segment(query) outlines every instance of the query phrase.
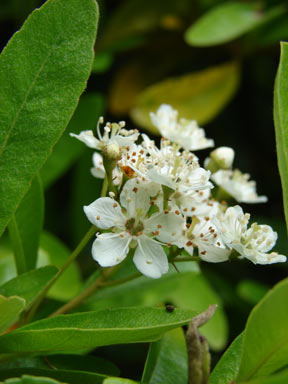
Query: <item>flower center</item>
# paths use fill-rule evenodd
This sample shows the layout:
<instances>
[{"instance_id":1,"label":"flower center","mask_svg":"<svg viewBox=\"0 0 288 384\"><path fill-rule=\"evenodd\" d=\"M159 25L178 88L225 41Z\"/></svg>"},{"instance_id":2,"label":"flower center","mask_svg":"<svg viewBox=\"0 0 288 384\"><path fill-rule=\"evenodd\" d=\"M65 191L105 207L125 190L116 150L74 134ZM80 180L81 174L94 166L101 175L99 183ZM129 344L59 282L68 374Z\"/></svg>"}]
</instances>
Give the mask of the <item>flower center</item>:
<instances>
[{"instance_id":1,"label":"flower center","mask_svg":"<svg viewBox=\"0 0 288 384\"><path fill-rule=\"evenodd\" d=\"M127 220L125 224L126 231L133 236L138 236L142 235L144 227L143 223L140 221L139 220L136 224L136 220L135 218L131 218Z\"/></svg>"}]
</instances>

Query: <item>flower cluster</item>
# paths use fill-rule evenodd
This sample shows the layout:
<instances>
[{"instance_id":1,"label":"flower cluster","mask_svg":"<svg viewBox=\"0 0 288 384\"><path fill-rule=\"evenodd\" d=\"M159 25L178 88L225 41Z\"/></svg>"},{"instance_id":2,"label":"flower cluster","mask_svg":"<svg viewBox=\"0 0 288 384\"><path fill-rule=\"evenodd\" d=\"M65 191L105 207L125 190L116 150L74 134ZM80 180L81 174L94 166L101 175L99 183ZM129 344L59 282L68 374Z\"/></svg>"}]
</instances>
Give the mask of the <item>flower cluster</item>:
<instances>
[{"instance_id":1,"label":"flower cluster","mask_svg":"<svg viewBox=\"0 0 288 384\"><path fill-rule=\"evenodd\" d=\"M106 184L110 189L108 198L104 189L103 196L84 208L87 218L100 230L92 247L93 258L103 267L118 265L130 253L138 270L145 275L152 278L158 278L168 271L168 262L184 255L197 257L201 260L214 263L225 261L232 257L245 258L256 264L269 264L286 261L286 257L270 251L277 241L277 235L270 226L254 223L248 226L250 215L244 212L239 205L229 207L223 196L230 202L259 203L268 201L266 197L257 195L255 181L249 180L250 176L232 168L234 157L234 150L225 146L215 149L201 168L198 157L191 152L214 146L213 140L206 138L204 130L198 126L194 120L178 119L178 112L168 105L162 104L156 113L151 113L151 120L162 135L160 148L145 134L140 135L137 130L126 130L124 122L110 124L106 123L103 136L99 130L104 118L99 119L96 138L92 131L84 131L74 136L96 151L93 155L92 175L99 178L106 178Z\"/></svg>"}]
</instances>

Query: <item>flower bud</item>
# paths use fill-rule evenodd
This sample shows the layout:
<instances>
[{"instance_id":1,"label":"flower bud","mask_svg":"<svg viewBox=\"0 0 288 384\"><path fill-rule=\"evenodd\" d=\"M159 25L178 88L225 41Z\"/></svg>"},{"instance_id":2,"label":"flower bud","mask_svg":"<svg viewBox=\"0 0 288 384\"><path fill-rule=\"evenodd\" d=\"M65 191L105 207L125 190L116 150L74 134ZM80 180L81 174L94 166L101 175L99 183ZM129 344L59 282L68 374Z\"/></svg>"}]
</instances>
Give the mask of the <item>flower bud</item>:
<instances>
[{"instance_id":1,"label":"flower bud","mask_svg":"<svg viewBox=\"0 0 288 384\"><path fill-rule=\"evenodd\" d=\"M235 153L233 149L232 148L223 146L216 149L210 153L210 157L215 161L219 168L224 169L230 169L232 166L234 159Z\"/></svg>"},{"instance_id":2,"label":"flower bud","mask_svg":"<svg viewBox=\"0 0 288 384\"><path fill-rule=\"evenodd\" d=\"M211 173L214 173L221 169L231 169L234 159L235 154L233 149L229 147L224 147L224 146L216 149L210 153L210 157L205 160L204 164L205 168L211 171Z\"/></svg>"},{"instance_id":3,"label":"flower bud","mask_svg":"<svg viewBox=\"0 0 288 384\"><path fill-rule=\"evenodd\" d=\"M103 148L103 158L105 157L106 159L111 161L118 160L120 156L120 149L118 144L113 142L108 144Z\"/></svg>"}]
</instances>

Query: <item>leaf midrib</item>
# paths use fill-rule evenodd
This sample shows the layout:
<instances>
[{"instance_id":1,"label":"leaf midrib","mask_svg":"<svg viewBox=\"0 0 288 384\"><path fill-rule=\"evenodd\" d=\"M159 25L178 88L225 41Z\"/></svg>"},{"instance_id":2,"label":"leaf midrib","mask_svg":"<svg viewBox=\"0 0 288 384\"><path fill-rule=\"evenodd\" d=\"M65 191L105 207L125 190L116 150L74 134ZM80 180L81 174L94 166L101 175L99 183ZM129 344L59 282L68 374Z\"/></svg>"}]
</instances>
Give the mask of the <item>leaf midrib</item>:
<instances>
[{"instance_id":1,"label":"leaf midrib","mask_svg":"<svg viewBox=\"0 0 288 384\"><path fill-rule=\"evenodd\" d=\"M288 344L288 338L285 339L277 345L274 349L266 355L262 359L250 373L245 380L247 379L250 380L254 375L267 361L272 356L286 344Z\"/></svg>"}]
</instances>

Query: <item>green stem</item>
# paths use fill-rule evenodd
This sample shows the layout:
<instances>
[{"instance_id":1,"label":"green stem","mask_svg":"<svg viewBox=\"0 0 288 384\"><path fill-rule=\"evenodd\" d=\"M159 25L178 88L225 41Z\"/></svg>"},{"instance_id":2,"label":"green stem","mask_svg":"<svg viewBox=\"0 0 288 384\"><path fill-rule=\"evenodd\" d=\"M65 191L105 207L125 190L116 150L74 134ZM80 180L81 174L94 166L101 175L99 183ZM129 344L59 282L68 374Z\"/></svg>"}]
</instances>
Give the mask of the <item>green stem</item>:
<instances>
[{"instance_id":1,"label":"green stem","mask_svg":"<svg viewBox=\"0 0 288 384\"><path fill-rule=\"evenodd\" d=\"M103 181L101 193L101 197L105 197L107 193L108 185L108 179L106 173Z\"/></svg>"},{"instance_id":2,"label":"green stem","mask_svg":"<svg viewBox=\"0 0 288 384\"><path fill-rule=\"evenodd\" d=\"M104 285L106 280L108 280L110 276L116 272L120 265L116 265L116 266L108 268L104 271L103 272L101 276L97 279L85 290L69 302L60 307L60 308L50 315L49 317L53 317L60 314L64 314L71 311L71 310L75 308L81 304L89 297L93 294L100 288Z\"/></svg>"},{"instance_id":3,"label":"green stem","mask_svg":"<svg viewBox=\"0 0 288 384\"><path fill-rule=\"evenodd\" d=\"M175 192L174 190L164 185L162 185L163 197L163 209L166 210L168 209L169 203L169 199L171 195Z\"/></svg>"},{"instance_id":4,"label":"green stem","mask_svg":"<svg viewBox=\"0 0 288 384\"><path fill-rule=\"evenodd\" d=\"M39 306L42 302L46 295L49 290L62 275L64 272L69 266L76 258L95 234L97 230L96 226L92 226L85 235L82 239L78 245L61 268L60 268L58 272L55 276L45 288L39 295L36 299L29 312L26 318L26 323L30 322L33 318Z\"/></svg>"}]
</instances>

